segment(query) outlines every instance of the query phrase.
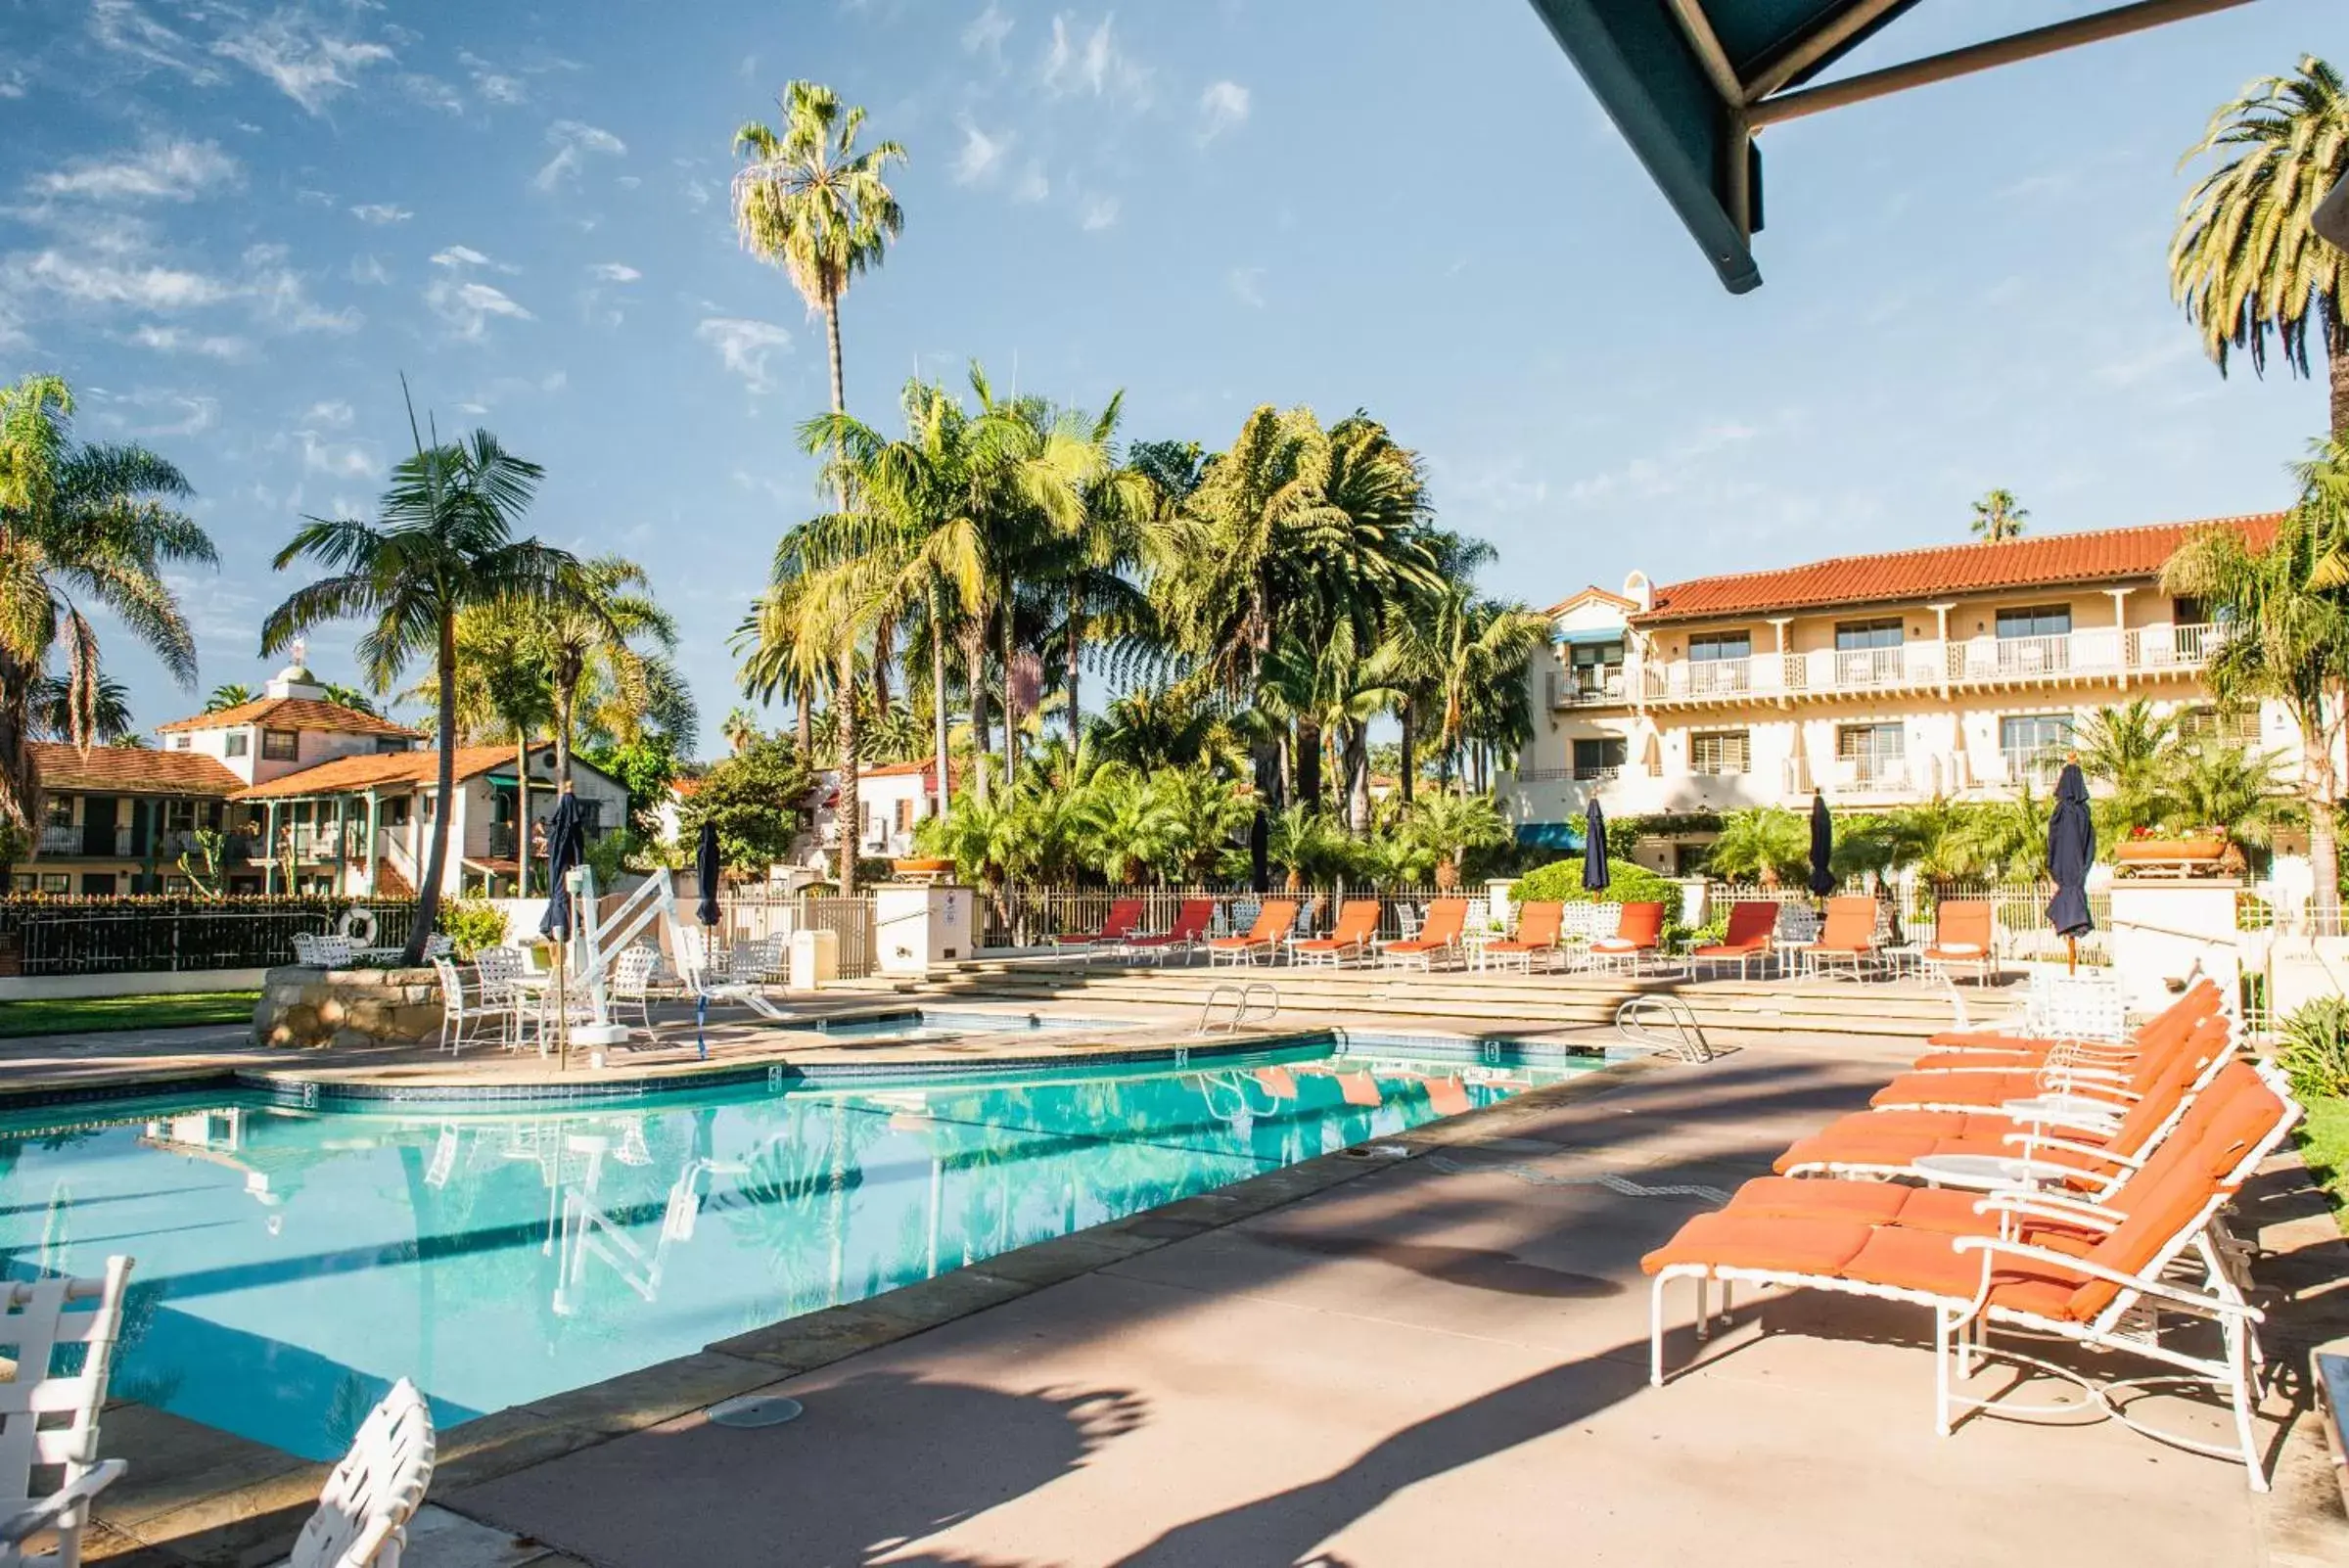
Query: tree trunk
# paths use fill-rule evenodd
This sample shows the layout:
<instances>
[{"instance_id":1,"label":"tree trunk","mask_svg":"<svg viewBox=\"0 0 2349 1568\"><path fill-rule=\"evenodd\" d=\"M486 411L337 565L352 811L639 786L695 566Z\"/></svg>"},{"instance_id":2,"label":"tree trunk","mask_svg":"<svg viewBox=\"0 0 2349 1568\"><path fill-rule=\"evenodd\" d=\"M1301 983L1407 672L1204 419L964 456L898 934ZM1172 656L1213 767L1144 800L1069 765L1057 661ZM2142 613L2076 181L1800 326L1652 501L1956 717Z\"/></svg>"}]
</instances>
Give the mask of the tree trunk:
<instances>
[{"instance_id":1,"label":"tree trunk","mask_svg":"<svg viewBox=\"0 0 2349 1568\"><path fill-rule=\"evenodd\" d=\"M1401 728L1399 788L1402 802L1406 808L1412 804L1414 797L1414 778L1413 734L1414 703L1407 698L1400 705L1398 716Z\"/></svg>"},{"instance_id":2,"label":"tree trunk","mask_svg":"<svg viewBox=\"0 0 2349 1568\"><path fill-rule=\"evenodd\" d=\"M874 635L875 650L870 684L877 717L886 717L891 704L891 669L896 638L896 624L894 616L884 615L877 620Z\"/></svg>"},{"instance_id":3,"label":"tree trunk","mask_svg":"<svg viewBox=\"0 0 2349 1568\"><path fill-rule=\"evenodd\" d=\"M944 815L951 806L950 756L946 708L945 648L939 596L934 584L930 593L931 647L934 745L935 785L938 814Z\"/></svg>"},{"instance_id":4,"label":"tree trunk","mask_svg":"<svg viewBox=\"0 0 2349 1568\"><path fill-rule=\"evenodd\" d=\"M983 805L990 803L991 765L987 689L985 677L984 625L974 623L967 626L962 639L962 649L965 662L976 766L974 779L978 801Z\"/></svg>"},{"instance_id":5,"label":"tree trunk","mask_svg":"<svg viewBox=\"0 0 2349 1568\"><path fill-rule=\"evenodd\" d=\"M1318 721L1300 719L1296 726L1296 760L1299 799L1309 811L1317 811L1322 804L1322 737Z\"/></svg>"},{"instance_id":6,"label":"tree trunk","mask_svg":"<svg viewBox=\"0 0 2349 1568\"><path fill-rule=\"evenodd\" d=\"M555 694L555 718L553 742L555 747L556 776L559 786L568 786L573 783L572 741L576 705L576 688L558 688Z\"/></svg>"},{"instance_id":7,"label":"tree trunk","mask_svg":"<svg viewBox=\"0 0 2349 1568\"><path fill-rule=\"evenodd\" d=\"M846 644L839 657L839 689L848 699L837 704L839 750L839 779L836 820L840 827L838 880L843 897L854 894L856 887L856 867L860 847L856 718L853 695L855 688L853 647Z\"/></svg>"},{"instance_id":8,"label":"tree trunk","mask_svg":"<svg viewBox=\"0 0 2349 1568\"><path fill-rule=\"evenodd\" d=\"M822 307L826 328L829 364L831 409L836 414L845 413L845 388L838 301L836 298L824 301ZM842 510L847 510L844 496Z\"/></svg>"},{"instance_id":9,"label":"tree trunk","mask_svg":"<svg viewBox=\"0 0 2349 1568\"><path fill-rule=\"evenodd\" d=\"M812 683L803 687L795 703L796 743L799 757L804 761L810 758L813 747L812 724Z\"/></svg>"},{"instance_id":10,"label":"tree trunk","mask_svg":"<svg viewBox=\"0 0 2349 1568\"><path fill-rule=\"evenodd\" d=\"M518 768L517 773L516 841L520 897L530 898L531 863L530 822L529 738L527 726L517 726Z\"/></svg>"},{"instance_id":11,"label":"tree trunk","mask_svg":"<svg viewBox=\"0 0 2349 1568\"><path fill-rule=\"evenodd\" d=\"M1021 718L1017 704L1014 669L1016 654L1016 633L1014 604L1014 584L1006 577L1002 591L1001 659L1005 681L1004 729L1004 786L1007 794L1017 787L1018 734Z\"/></svg>"},{"instance_id":12,"label":"tree trunk","mask_svg":"<svg viewBox=\"0 0 2349 1568\"><path fill-rule=\"evenodd\" d=\"M1366 721L1355 721L1348 726L1345 751L1348 791L1350 831L1357 837L1366 837L1369 831L1371 808L1371 783Z\"/></svg>"},{"instance_id":13,"label":"tree trunk","mask_svg":"<svg viewBox=\"0 0 2349 1568\"><path fill-rule=\"evenodd\" d=\"M455 787L453 741L457 734L456 697L457 660L454 611L443 609L438 626L437 759L438 808L420 883L416 919L400 962L404 968L420 964L427 940L435 929L441 900L441 886L448 854Z\"/></svg>"},{"instance_id":14,"label":"tree trunk","mask_svg":"<svg viewBox=\"0 0 2349 1568\"><path fill-rule=\"evenodd\" d=\"M39 779L37 764L28 747L30 687L38 669L0 652L0 836L12 830L23 835L23 854L29 859L38 857Z\"/></svg>"},{"instance_id":15,"label":"tree trunk","mask_svg":"<svg viewBox=\"0 0 2349 1568\"><path fill-rule=\"evenodd\" d=\"M2329 436L2335 445L2349 445L2349 320L2338 324L2330 336L2328 347L2329 403Z\"/></svg>"},{"instance_id":16,"label":"tree trunk","mask_svg":"<svg viewBox=\"0 0 2349 1568\"><path fill-rule=\"evenodd\" d=\"M1079 594L1073 589L1070 600L1065 658L1065 674L1069 738L1073 754L1081 738L1082 731L1080 695L1081 664L1083 636L1083 618Z\"/></svg>"},{"instance_id":17,"label":"tree trunk","mask_svg":"<svg viewBox=\"0 0 2349 1568\"><path fill-rule=\"evenodd\" d=\"M2332 735L2321 725L2304 731L2303 788L2309 818L2309 849L2312 876L2312 930L2322 934L2337 934L2341 929L2339 858L2335 804L2338 792L2332 755Z\"/></svg>"}]
</instances>

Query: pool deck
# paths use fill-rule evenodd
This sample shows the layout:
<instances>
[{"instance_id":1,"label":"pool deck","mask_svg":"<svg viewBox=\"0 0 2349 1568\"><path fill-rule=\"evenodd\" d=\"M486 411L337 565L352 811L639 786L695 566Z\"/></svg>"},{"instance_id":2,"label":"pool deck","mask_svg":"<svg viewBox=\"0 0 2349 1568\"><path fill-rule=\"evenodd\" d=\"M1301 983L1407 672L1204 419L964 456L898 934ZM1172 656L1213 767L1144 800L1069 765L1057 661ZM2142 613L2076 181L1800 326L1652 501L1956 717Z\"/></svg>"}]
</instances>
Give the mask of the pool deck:
<instances>
[{"instance_id":1,"label":"pool deck","mask_svg":"<svg viewBox=\"0 0 2349 1568\"><path fill-rule=\"evenodd\" d=\"M1437 1563L1643 1563L1698 1551L1740 1563L2073 1561L2285 1568L2349 1560L2349 1535L2320 1442L2280 1397L2269 1412L2278 1491L2254 1497L2236 1466L2161 1447L2121 1428L1977 1418L1935 1438L1920 1311L1796 1295L1741 1303L1735 1325L1665 1389L1645 1383L1647 1293L1636 1260L1802 1132L1865 1099L1905 1059L1898 1041L1823 1035L1745 1047L1704 1066L1632 1060L1508 1101L848 1305L713 1344L703 1353L447 1430L433 1494L441 1540L468 1545L412 1561L588 1563L607 1568L862 1564L968 1568L1107 1564L1361 1568ZM268 1561L307 1511L323 1468L133 1406L109 1414L106 1447L133 1463L100 1511L99 1551L135 1568ZM2280 1368L2305 1365L2300 1347L2349 1329L2349 1251L2287 1156L2241 1205L2279 1297L2266 1338ZM700 1413L715 1401L758 1390L804 1400L800 1421L761 1431L724 1430ZM1674 1292L1670 1360L1691 1360L1690 1299ZM2165 1409L2179 1425L2212 1431L2209 1411Z\"/></svg>"}]
</instances>

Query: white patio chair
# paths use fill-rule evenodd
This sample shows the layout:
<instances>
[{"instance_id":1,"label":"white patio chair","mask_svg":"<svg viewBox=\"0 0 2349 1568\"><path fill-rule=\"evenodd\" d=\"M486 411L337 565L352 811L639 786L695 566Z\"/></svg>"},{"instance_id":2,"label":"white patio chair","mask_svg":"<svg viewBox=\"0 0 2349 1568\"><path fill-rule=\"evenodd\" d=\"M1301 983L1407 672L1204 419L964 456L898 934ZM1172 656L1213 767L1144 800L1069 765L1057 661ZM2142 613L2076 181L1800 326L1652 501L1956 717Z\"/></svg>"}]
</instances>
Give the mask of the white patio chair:
<instances>
[{"instance_id":1,"label":"white patio chair","mask_svg":"<svg viewBox=\"0 0 2349 1568\"><path fill-rule=\"evenodd\" d=\"M30 1564L77 1568L91 1499L127 1470L124 1460L98 1458L99 1416L105 1406L113 1354L120 1329L124 1291L133 1259L110 1256L103 1278L53 1277L0 1287L4 1333L16 1362L16 1375L0 1385L0 1568ZM54 1352L65 1344L85 1346L79 1370L68 1376L54 1372ZM60 1489L42 1498L29 1495L35 1468L63 1467ZM27 1543L51 1532L57 1541L53 1551L31 1554Z\"/></svg>"},{"instance_id":2,"label":"white patio chair","mask_svg":"<svg viewBox=\"0 0 2349 1568\"><path fill-rule=\"evenodd\" d=\"M519 948L500 945L482 949L476 956L475 965L482 1006L498 1008L508 1021L503 1040L510 1048L519 1045L522 1021L523 990L517 983L528 963Z\"/></svg>"},{"instance_id":3,"label":"white patio chair","mask_svg":"<svg viewBox=\"0 0 2349 1568\"><path fill-rule=\"evenodd\" d=\"M622 950L614 960L606 985L607 1007L616 1015L624 1007L638 1011L642 1031L650 1038L654 1034L649 1015L649 1001L654 989L653 978L661 957L658 949L646 945L634 945Z\"/></svg>"},{"instance_id":4,"label":"white patio chair","mask_svg":"<svg viewBox=\"0 0 2349 1568\"><path fill-rule=\"evenodd\" d=\"M435 1469L436 1436L428 1406L414 1385L403 1376L369 1414L351 1448L328 1479L318 1508L304 1524L286 1568L399 1568L406 1540L406 1526L424 1499Z\"/></svg>"},{"instance_id":5,"label":"white patio chair","mask_svg":"<svg viewBox=\"0 0 2349 1568\"><path fill-rule=\"evenodd\" d=\"M433 959L443 1000L443 1017L438 1043L454 1057L468 1041L469 1028L472 1041L478 1043L488 1025L494 1023L502 1044L512 1019L511 1001L494 1003L488 1000L482 986L477 985L473 997L467 996L462 974L448 958Z\"/></svg>"}]
</instances>

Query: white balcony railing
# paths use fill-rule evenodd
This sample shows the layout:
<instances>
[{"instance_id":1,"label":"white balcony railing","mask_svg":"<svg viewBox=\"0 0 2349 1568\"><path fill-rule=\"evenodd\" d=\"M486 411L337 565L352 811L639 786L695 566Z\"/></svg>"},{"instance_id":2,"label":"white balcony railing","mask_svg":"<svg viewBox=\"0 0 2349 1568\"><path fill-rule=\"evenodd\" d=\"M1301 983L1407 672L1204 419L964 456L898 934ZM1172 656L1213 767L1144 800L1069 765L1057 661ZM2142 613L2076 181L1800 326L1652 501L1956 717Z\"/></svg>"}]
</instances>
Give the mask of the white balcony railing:
<instances>
[{"instance_id":1,"label":"white balcony railing","mask_svg":"<svg viewBox=\"0 0 2349 1568\"><path fill-rule=\"evenodd\" d=\"M1770 653L1732 659L1658 661L1642 666L1636 687L1647 702L1700 702L1895 691L1937 691L1946 686L2004 686L2143 673L2152 675L2189 673L2205 664L2224 628L2200 624L2162 624L2131 629L2104 627L2042 636L2001 638L1985 635L1948 641L1922 640L1888 648Z\"/></svg>"}]
</instances>

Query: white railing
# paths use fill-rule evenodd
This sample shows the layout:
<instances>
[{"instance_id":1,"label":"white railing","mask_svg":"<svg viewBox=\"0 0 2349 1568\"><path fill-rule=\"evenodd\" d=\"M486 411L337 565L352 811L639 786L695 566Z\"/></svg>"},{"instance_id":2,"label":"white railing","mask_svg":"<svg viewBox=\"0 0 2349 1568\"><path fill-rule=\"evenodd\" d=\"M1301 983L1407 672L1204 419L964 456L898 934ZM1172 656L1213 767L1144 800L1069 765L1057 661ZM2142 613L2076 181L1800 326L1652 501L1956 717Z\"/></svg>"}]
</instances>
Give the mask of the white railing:
<instances>
[{"instance_id":1,"label":"white railing","mask_svg":"<svg viewBox=\"0 0 2349 1568\"><path fill-rule=\"evenodd\" d=\"M39 853L52 855L103 855L113 857L128 857L132 853L130 828L126 826L115 828L110 839L103 830L95 834L85 827L49 825L40 828L38 840Z\"/></svg>"},{"instance_id":2,"label":"white railing","mask_svg":"<svg viewBox=\"0 0 2349 1568\"><path fill-rule=\"evenodd\" d=\"M1627 684L1623 666L1612 666L1578 671L1571 669L1549 671L1547 684L1548 706L1555 709L1622 702L1626 699Z\"/></svg>"},{"instance_id":3,"label":"white railing","mask_svg":"<svg viewBox=\"0 0 2349 1568\"><path fill-rule=\"evenodd\" d=\"M2003 638L1985 635L1947 641L1923 640L1888 648L1766 653L1738 659L1657 661L1642 666L1637 685L1647 701L1708 701L1759 696L1938 690L1945 685L2002 684L2133 673L2173 674L2199 669L2216 646L2221 628L2203 624L2160 624L2131 629L2098 626L2061 634Z\"/></svg>"}]
</instances>

